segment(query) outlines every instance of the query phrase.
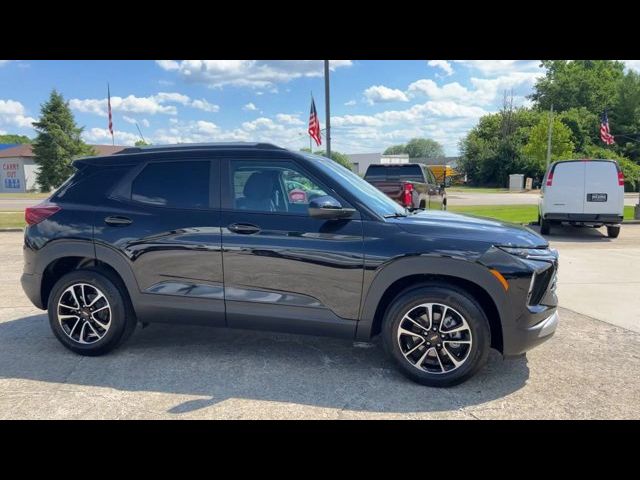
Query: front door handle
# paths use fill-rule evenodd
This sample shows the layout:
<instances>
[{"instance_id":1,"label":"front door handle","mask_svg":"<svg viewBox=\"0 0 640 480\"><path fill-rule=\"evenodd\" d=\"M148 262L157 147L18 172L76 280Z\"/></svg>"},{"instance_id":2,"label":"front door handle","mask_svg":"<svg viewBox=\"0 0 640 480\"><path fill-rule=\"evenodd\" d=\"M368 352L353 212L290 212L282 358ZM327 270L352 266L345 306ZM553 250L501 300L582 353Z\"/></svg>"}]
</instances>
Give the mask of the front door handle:
<instances>
[{"instance_id":1,"label":"front door handle","mask_svg":"<svg viewBox=\"0 0 640 480\"><path fill-rule=\"evenodd\" d=\"M129 225L133 223L131 219L127 217L121 216L109 216L104 219L104 220L107 225L116 226L124 226Z\"/></svg>"},{"instance_id":2,"label":"front door handle","mask_svg":"<svg viewBox=\"0 0 640 480\"><path fill-rule=\"evenodd\" d=\"M261 228L251 224L235 223L228 226L227 229L235 233L242 234L254 234L259 232Z\"/></svg>"}]
</instances>

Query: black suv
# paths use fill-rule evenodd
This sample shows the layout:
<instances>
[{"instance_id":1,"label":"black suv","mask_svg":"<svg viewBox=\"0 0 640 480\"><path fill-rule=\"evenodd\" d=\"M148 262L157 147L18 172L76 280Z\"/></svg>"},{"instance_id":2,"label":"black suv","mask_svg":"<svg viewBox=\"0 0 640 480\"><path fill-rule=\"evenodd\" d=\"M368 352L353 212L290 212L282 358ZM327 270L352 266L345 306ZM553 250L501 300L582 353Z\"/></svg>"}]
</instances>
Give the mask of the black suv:
<instances>
[{"instance_id":1,"label":"black suv","mask_svg":"<svg viewBox=\"0 0 640 480\"><path fill-rule=\"evenodd\" d=\"M555 285L557 255L542 237L525 227L434 210L409 213L363 179L329 159L259 143L131 147L111 156L75 160L76 173L44 203L26 210L23 289L37 308L48 309L51 328L64 347L83 355L100 355L113 349L130 336L138 323L170 322L336 336L364 342L381 333L385 347L404 374L418 382L433 386L450 386L469 378L485 364L491 346L507 356L519 355L550 337L557 324Z\"/></svg>"}]
</instances>

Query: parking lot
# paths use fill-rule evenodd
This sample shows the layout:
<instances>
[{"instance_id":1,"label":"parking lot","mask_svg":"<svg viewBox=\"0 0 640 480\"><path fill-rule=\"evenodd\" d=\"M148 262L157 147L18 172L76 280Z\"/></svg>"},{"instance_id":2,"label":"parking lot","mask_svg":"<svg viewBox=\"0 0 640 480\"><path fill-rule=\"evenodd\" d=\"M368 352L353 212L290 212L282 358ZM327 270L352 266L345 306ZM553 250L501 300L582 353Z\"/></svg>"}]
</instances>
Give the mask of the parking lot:
<instances>
[{"instance_id":1,"label":"parking lot","mask_svg":"<svg viewBox=\"0 0 640 480\"><path fill-rule=\"evenodd\" d=\"M549 238L561 254L559 290L561 322L555 337L520 359L505 361L494 351L486 368L469 382L451 389L434 389L416 385L398 373L378 343L354 347L351 342L326 338L193 327L153 325L137 331L124 347L105 357L80 357L64 349L51 334L45 313L32 307L18 284L22 267L21 232L0 232L0 286L4 295L0 296L0 418L223 418L227 419L248 418L402 418L466 419L509 418L640 418L640 301L637 294L640 283L640 225L624 225L620 238L612 241L598 231L564 228Z\"/></svg>"}]
</instances>

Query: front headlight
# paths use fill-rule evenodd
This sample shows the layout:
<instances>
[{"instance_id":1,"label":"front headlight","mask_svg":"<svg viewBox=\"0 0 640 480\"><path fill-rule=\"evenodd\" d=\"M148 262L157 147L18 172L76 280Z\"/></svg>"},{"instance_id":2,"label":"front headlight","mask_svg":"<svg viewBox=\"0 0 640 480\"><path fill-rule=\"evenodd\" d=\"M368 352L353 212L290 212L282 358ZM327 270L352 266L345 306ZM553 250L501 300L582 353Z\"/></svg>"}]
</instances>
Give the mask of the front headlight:
<instances>
[{"instance_id":1,"label":"front headlight","mask_svg":"<svg viewBox=\"0 0 640 480\"><path fill-rule=\"evenodd\" d=\"M499 246L500 249L508 253L522 258L534 260L545 260L547 261L557 259L558 255L556 249L550 248L541 249L537 248L508 247L505 246Z\"/></svg>"}]
</instances>

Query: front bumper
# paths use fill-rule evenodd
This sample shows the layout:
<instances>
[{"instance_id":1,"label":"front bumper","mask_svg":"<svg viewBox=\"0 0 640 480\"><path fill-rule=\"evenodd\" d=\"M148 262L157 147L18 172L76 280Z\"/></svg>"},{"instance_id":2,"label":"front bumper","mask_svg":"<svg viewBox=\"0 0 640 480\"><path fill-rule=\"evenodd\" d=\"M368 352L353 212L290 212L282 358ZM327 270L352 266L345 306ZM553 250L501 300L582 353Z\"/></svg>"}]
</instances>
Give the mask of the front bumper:
<instances>
[{"instance_id":1,"label":"front bumper","mask_svg":"<svg viewBox=\"0 0 640 480\"><path fill-rule=\"evenodd\" d=\"M559 318L559 314L557 310L553 308L553 312L541 321L533 326L524 328L519 328L512 334L509 342L505 342L505 348L508 344L508 351L506 347L503 353L505 357L509 357L518 356L533 348L547 340L554 334L558 324Z\"/></svg>"},{"instance_id":2,"label":"front bumper","mask_svg":"<svg viewBox=\"0 0 640 480\"><path fill-rule=\"evenodd\" d=\"M21 277L21 283L23 290L29 299L37 308L42 309L46 308L42 305L41 288L42 276L37 274L33 274L23 273Z\"/></svg>"}]
</instances>

